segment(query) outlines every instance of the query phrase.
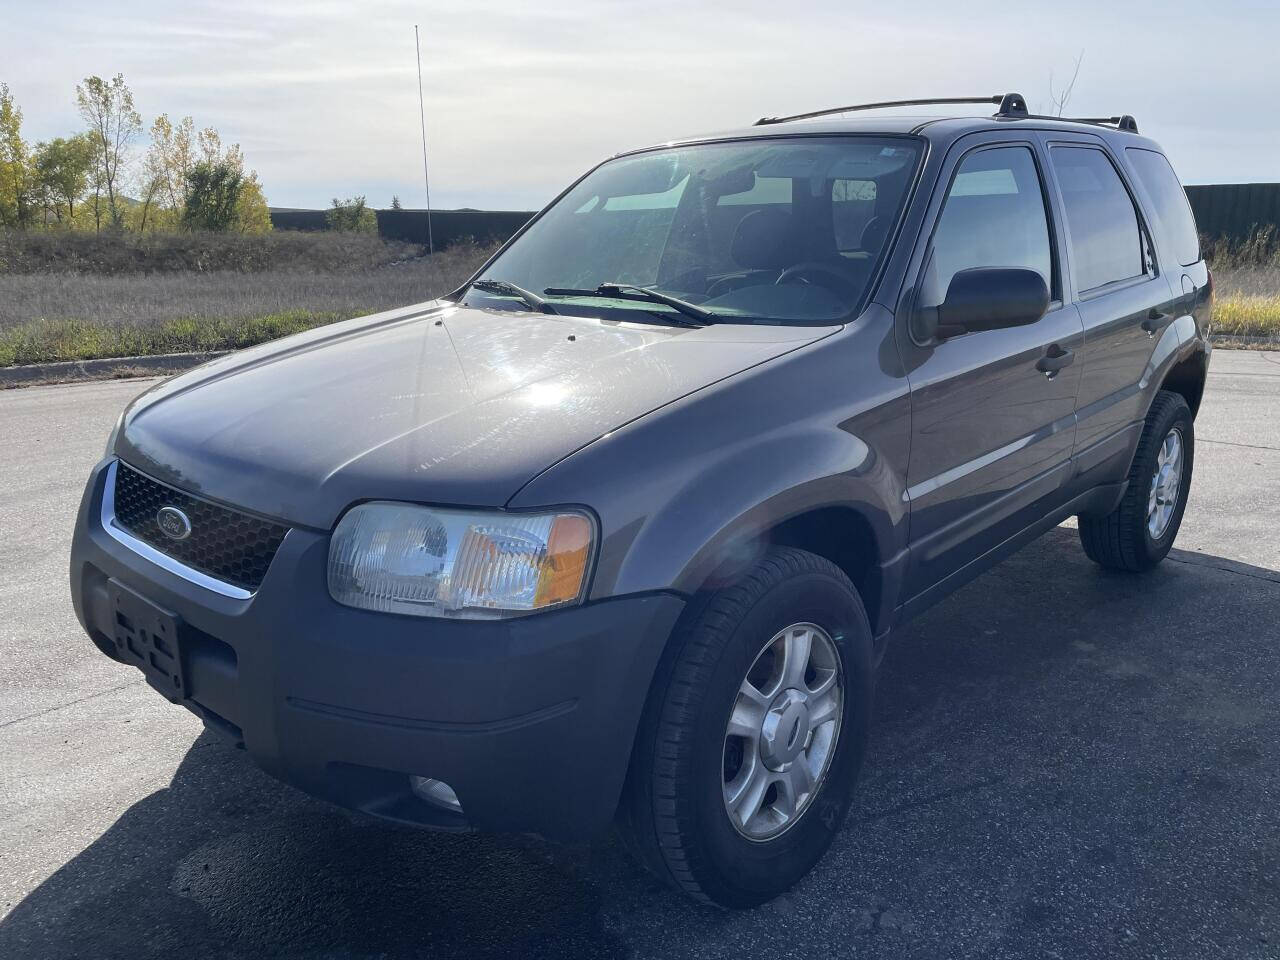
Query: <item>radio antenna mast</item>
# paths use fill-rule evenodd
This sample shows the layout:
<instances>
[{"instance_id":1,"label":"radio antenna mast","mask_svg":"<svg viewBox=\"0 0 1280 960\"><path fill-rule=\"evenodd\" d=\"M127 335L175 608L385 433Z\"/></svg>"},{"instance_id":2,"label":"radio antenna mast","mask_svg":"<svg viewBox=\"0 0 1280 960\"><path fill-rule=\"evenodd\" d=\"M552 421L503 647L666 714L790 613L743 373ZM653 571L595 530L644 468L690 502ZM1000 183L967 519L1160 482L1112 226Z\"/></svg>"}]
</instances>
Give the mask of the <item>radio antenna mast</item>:
<instances>
[{"instance_id":1,"label":"radio antenna mast","mask_svg":"<svg viewBox=\"0 0 1280 960\"><path fill-rule=\"evenodd\" d=\"M427 147L425 125L425 114L422 79L419 33L419 26L415 23L415 47L417 58L417 64L420 110L420 120L422 135L423 167L424 173L424 185L426 193L426 206L429 254L434 254L434 248L432 226L432 217L427 156Z\"/></svg>"}]
</instances>

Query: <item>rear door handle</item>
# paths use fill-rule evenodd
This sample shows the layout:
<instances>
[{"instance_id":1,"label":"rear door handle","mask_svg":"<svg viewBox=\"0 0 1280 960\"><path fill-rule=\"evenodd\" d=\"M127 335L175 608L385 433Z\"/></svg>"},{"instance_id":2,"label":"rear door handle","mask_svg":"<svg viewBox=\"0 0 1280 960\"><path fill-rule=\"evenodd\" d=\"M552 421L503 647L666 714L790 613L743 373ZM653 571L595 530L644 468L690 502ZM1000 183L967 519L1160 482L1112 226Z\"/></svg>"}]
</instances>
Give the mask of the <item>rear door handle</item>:
<instances>
[{"instance_id":1,"label":"rear door handle","mask_svg":"<svg viewBox=\"0 0 1280 960\"><path fill-rule=\"evenodd\" d=\"M1164 325L1171 315L1160 312L1157 308L1152 308L1147 317L1141 324L1141 329L1153 337Z\"/></svg>"},{"instance_id":2,"label":"rear door handle","mask_svg":"<svg viewBox=\"0 0 1280 960\"><path fill-rule=\"evenodd\" d=\"M1046 377L1052 379L1059 371L1072 363L1075 356L1073 351L1065 350L1055 343L1048 350L1036 363L1036 369L1044 373Z\"/></svg>"}]
</instances>

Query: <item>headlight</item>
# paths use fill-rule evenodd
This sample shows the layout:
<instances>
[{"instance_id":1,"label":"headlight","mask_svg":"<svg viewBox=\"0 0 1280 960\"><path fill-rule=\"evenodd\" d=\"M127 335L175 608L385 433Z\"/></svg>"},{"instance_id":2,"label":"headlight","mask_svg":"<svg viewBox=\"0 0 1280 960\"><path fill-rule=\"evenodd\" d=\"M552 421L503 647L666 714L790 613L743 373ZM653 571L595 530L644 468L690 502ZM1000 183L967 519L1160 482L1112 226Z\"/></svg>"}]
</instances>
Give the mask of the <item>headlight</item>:
<instances>
[{"instance_id":1,"label":"headlight","mask_svg":"<svg viewBox=\"0 0 1280 960\"><path fill-rule=\"evenodd\" d=\"M488 619L516 616L582 600L595 538L594 522L586 513L564 512L533 514L445 510L391 502L373 502L354 507L343 516L331 539L327 581L332 598L351 607L422 616Z\"/></svg>"}]
</instances>

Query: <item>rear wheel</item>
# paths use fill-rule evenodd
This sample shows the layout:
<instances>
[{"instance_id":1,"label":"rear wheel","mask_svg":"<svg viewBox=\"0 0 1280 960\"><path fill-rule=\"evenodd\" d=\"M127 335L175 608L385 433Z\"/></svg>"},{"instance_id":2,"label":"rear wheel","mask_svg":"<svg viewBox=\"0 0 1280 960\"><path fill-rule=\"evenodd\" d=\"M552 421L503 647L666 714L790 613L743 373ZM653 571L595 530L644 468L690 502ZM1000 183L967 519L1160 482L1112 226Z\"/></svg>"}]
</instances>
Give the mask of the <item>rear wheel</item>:
<instances>
[{"instance_id":1,"label":"rear wheel","mask_svg":"<svg viewBox=\"0 0 1280 960\"><path fill-rule=\"evenodd\" d=\"M1194 453L1194 428L1190 410L1182 395L1160 390L1150 409L1130 471L1128 487L1118 507L1106 516L1097 518L1079 517L1079 533L1085 552L1093 561L1108 568L1139 571L1153 567L1167 555L1176 537L1184 512L1192 474Z\"/></svg>"},{"instance_id":2,"label":"rear wheel","mask_svg":"<svg viewBox=\"0 0 1280 960\"><path fill-rule=\"evenodd\" d=\"M828 848L847 811L866 742L873 688L870 629L858 594L842 571L824 559L789 547L768 552L736 584L711 594L671 642L646 706L618 819L626 846L661 879L696 898L728 907L748 907L773 899L806 874Z\"/></svg>"}]
</instances>

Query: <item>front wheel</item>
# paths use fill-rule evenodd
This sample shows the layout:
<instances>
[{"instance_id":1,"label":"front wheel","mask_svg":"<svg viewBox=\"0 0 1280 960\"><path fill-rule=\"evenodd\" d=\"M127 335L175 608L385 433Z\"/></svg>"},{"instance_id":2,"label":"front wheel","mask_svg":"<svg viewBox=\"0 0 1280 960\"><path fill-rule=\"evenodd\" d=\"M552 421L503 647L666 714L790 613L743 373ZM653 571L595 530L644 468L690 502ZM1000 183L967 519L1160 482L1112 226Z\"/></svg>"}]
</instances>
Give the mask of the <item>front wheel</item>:
<instances>
[{"instance_id":1,"label":"front wheel","mask_svg":"<svg viewBox=\"0 0 1280 960\"><path fill-rule=\"evenodd\" d=\"M1128 487L1118 507L1105 517L1079 517L1079 533L1083 548L1091 560L1105 567L1130 571L1148 570L1164 559L1174 542L1184 513L1192 475L1194 452L1194 428L1190 409L1182 395L1160 390L1152 404L1130 469Z\"/></svg>"},{"instance_id":2,"label":"front wheel","mask_svg":"<svg viewBox=\"0 0 1280 960\"><path fill-rule=\"evenodd\" d=\"M845 574L827 560L795 548L770 550L733 585L711 594L672 640L646 705L619 814L619 829L630 850L661 879L695 898L727 907L752 907L778 896L806 874L828 848L847 811L865 747L873 692L872 637L860 598Z\"/></svg>"}]
</instances>

